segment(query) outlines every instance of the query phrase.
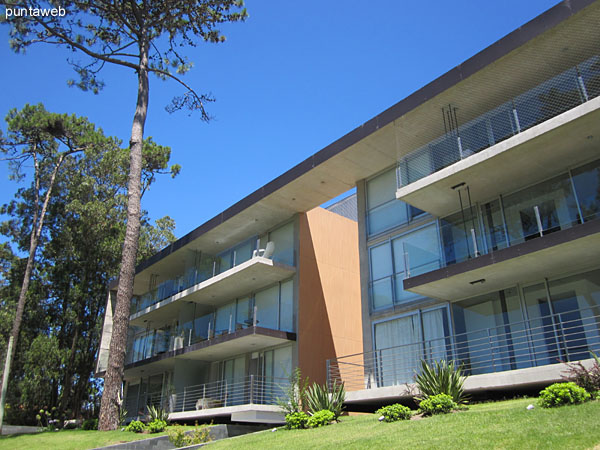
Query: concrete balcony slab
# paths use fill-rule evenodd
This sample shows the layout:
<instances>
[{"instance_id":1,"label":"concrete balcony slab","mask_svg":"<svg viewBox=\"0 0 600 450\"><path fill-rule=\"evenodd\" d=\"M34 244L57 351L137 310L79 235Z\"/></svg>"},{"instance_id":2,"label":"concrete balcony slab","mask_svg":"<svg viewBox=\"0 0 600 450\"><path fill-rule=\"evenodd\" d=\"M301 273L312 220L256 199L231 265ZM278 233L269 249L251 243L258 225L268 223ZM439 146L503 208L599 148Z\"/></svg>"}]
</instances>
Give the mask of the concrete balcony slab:
<instances>
[{"instance_id":1,"label":"concrete balcony slab","mask_svg":"<svg viewBox=\"0 0 600 450\"><path fill-rule=\"evenodd\" d=\"M164 322L178 317L179 307L182 300L210 306L217 307L233 299L286 279L294 275L296 271L294 267L262 257L255 257L249 260L163 300L134 314L130 318L130 325L143 327L145 322L158 320Z\"/></svg>"}]
</instances>

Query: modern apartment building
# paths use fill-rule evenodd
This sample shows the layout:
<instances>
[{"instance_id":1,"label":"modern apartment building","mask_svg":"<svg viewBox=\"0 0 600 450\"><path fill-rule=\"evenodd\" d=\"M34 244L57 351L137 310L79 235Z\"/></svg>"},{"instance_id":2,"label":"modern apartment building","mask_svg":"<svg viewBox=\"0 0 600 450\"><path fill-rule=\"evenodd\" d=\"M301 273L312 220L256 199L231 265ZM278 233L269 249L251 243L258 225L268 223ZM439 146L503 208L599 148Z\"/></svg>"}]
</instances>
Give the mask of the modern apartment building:
<instances>
[{"instance_id":1,"label":"modern apartment building","mask_svg":"<svg viewBox=\"0 0 600 450\"><path fill-rule=\"evenodd\" d=\"M275 195L255 201L246 199L168 247L137 268L130 320L129 339L125 367L124 406L130 418L144 417L150 404L170 410L172 421L219 418L240 422L280 422L283 416L275 401L283 396L294 368L301 367L304 375L320 383L326 382L326 359L351 352L362 352L357 225L356 221L322 208L301 212L306 205L293 191L282 189ZM112 323L112 304L114 292L110 292L97 371L101 374L106 368ZM335 312L342 309L348 314L343 316Z\"/></svg>"},{"instance_id":2,"label":"modern apartment building","mask_svg":"<svg viewBox=\"0 0 600 450\"><path fill-rule=\"evenodd\" d=\"M590 351L600 352L600 26L600 2L567 0L534 19L365 124L361 137L341 153L358 148L372 156L372 174L357 182L364 353L337 358L328 363L329 379L343 379L350 392L348 402L371 404L411 396L411 384L422 360L456 360L470 376L465 387L472 392L532 388L560 380L564 362L590 359Z\"/></svg>"},{"instance_id":3,"label":"modern apartment building","mask_svg":"<svg viewBox=\"0 0 600 450\"><path fill-rule=\"evenodd\" d=\"M131 320L131 347L126 372L125 405L130 413L159 397L170 402L173 418L195 418L223 414L234 420L274 420L275 409L268 405L281 391L286 375L297 365L314 380L344 380L350 406L371 405L410 396L411 381L422 360L451 359L463 364L469 376L467 387L471 392L539 386L560 379L564 361L588 360L590 351L600 352L600 94L600 1L573 0L562 2L318 152L169 247L138 268ZM355 187L358 224L317 206ZM109 308L98 368L105 362L111 328Z\"/></svg>"}]
</instances>

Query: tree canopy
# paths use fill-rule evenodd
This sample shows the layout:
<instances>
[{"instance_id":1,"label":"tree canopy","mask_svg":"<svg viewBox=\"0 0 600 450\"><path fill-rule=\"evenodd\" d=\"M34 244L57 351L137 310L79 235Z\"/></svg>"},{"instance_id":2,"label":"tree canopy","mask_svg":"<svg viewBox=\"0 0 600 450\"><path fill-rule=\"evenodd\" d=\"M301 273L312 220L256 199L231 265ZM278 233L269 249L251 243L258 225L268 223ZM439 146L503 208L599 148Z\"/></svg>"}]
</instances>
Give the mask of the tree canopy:
<instances>
[{"instance_id":1,"label":"tree canopy","mask_svg":"<svg viewBox=\"0 0 600 450\"><path fill-rule=\"evenodd\" d=\"M7 417L17 422L34 424L37 410L55 407L59 417L78 417L85 413L81 406L98 409L100 381L92 378L109 282L117 276L124 233L127 202L126 189L129 159L128 150L121 147L120 141L106 136L85 118L49 113L41 105L27 106L20 111L12 110L7 117L8 132L0 138L5 157L11 157L12 175L26 183L16 193L15 198L0 209L10 217L0 224L0 232L11 241L0 246L0 353L4 353L15 316L27 259L17 256L28 251L32 227L32 211L38 208L48 186L48 171L57 154L69 148L63 142L94 144L66 159L57 172L53 190L50 196L23 312L23 321L15 354L14 369L9 383ZM174 222L168 217L160 219L157 227L150 224L147 215L143 213L140 258L149 257L158 247L174 240ZM169 172L170 149L147 139L144 146L144 184L147 188L154 180L156 174ZM48 169L40 173L41 179L37 185L31 178L31 170L23 153L33 146L40 150L39 165ZM172 174L180 169L175 165Z\"/></svg>"}]
</instances>

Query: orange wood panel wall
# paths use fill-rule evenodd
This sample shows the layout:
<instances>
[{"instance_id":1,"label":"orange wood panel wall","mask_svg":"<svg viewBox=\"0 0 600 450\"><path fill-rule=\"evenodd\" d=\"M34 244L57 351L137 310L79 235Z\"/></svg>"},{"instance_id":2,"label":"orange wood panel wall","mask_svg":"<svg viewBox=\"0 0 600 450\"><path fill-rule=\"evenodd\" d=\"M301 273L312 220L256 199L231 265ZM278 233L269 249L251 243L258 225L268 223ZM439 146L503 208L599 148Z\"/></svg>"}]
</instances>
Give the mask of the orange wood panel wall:
<instances>
[{"instance_id":1,"label":"orange wood panel wall","mask_svg":"<svg viewBox=\"0 0 600 450\"><path fill-rule=\"evenodd\" d=\"M363 352L358 243L358 226L356 222L321 208L316 208L299 216L299 292L298 315L298 361L303 374L315 382L322 383L326 382L326 359Z\"/></svg>"}]
</instances>

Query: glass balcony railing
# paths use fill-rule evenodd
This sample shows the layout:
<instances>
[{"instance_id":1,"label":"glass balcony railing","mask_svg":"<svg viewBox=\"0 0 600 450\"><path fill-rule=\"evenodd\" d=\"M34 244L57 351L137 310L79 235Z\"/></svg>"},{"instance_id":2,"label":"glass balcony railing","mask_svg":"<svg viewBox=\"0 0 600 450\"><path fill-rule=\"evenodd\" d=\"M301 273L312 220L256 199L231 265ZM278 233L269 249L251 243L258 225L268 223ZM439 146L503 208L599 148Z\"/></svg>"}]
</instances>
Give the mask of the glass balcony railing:
<instances>
[{"instance_id":1,"label":"glass balcony railing","mask_svg":"<svg viewBox=\"0 0 600 450\"><path fill-rule=\"evenodd\" d=\"M134 314L143 310L159 302L228 270L245 262L252 258L256 250L257 238L252 238L216 256L202 254L200 259L196 266L189 269L183 274L179 276L165 281L161 283L155 288L141 295L133 297L131 307L130 314Z\"/></svg>"},{"instance_id":2,"label":"glass balcony railing","mask_svg":"<svg viewBox=\"0 0 600 450\"><path fill-rule=\"evenodd\" d=\"M125 365L151 358L160 354L181 349L203 341L211 340L217 337L234 333L252 326L258 326L285 331L292 331L288 324L289 320L281 318L279 326L276 322L265 321L261 322L261 315L259 311L259 307L255 305L250 311L236 312L235 303L221 308L216 312L199 316L176 326L168 326L141 332L131 337L128 342Z\"/></svg>"},{"instance_id":3,"label":"glass balcony railing","mask_svg":"<svg viewBox=\"0 0 600 450\"><path fill-rule=\"evenodd\" d=\"M397 169L397 187L401 188L498 143L577 106L600 95L600 56L596 55L577 65L543 82L517 97L509 99L499 106L483 114L463 125L455 126L456 117L449 113L452 120L452 126L447 127L448 133L413 151L399 161Z\"/></svg>"},{"instance_id":4,"label":"glass balcony railing","mask_svg":"<svg viewBox=\"0 0 600 450\"><path fill-rule=\"evenodd\" d=\"M462 262L582 224L600 217L600 199L597 194L600 190L600 159L558 175L553 178L508 195L502 195L489 202L472 206L454 214L439 219L440 252L432 251L432 246L422 242L406 243L402 246L404 264L406 268L404 279L418 275L443 267Z\"/></svg>"}]
</instances>

